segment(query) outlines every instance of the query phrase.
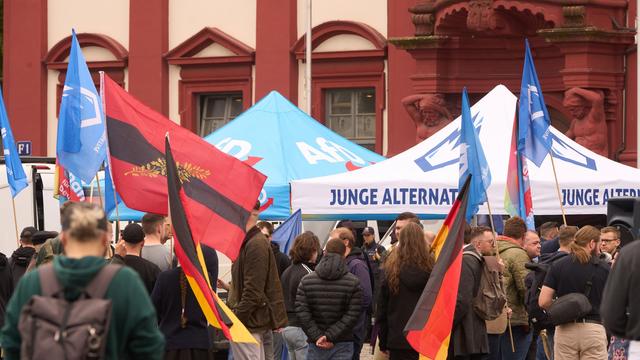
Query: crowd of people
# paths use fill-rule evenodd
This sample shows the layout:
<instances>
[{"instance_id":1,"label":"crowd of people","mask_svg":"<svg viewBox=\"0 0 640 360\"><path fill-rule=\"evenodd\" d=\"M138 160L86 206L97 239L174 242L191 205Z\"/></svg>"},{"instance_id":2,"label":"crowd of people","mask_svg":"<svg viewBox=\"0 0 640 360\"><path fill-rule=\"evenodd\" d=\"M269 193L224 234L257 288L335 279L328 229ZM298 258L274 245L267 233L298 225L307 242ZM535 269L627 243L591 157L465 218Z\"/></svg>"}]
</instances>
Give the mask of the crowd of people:
<instances>
[{"instance_id":1,"label":"crowd of people","mask_svg":"<svg viewBox=\"0 0 640 360\"><path fill-rule=\"evenodd\" d=\"M142 359L283 359L360 359L364 344L370 344L376 359L419 359L419 355L408 342L403 331L431 276L436 260L431 247L435 234L425 230L415 213L398 214L388 249L377 243L374 228L364 227L361 239L350 221L340 222L324 245L314 233L307 231L296 237L287 255L271 240L275 228L269 222L258 222L259 204L254 207L246 226L246 234L237 259L232 263L230 284L218 278L218 258L215 250L203 246L203 257L214 292L218 286L228 291L227 304L255 339L257 344L226 342L220 332L208 324L186 277L166 241L172 237L170 226L162 215L145 214L140 224L130 223L118 235L119 241L112 247L112 227L101 208L91 204L66 202L61 208L61 232L41 231L29 226L20 233L20 247L8 258L0 253L0 344L5 359L75 358ZM640 359L640 241L621 246L619 230L615 227L559 226L555 223L543 223L537 231L528 230L522 218L513 217L506 220L501 235L484 226L466 227L461 272L447 357L451 359L616 359Z\"/></svg>"}]
</instances>

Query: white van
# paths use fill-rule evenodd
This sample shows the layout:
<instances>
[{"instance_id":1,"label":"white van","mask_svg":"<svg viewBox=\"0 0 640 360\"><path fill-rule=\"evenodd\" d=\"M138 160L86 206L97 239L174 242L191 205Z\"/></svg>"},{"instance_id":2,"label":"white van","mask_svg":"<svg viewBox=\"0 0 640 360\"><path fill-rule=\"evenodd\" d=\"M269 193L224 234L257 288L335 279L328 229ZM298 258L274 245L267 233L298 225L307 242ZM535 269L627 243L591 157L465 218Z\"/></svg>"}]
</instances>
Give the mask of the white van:
<instances>
[{"instance_id":1,"label":"white van","mask_svg":"<svg viewBox=\"0 0 640 360\"><path fill-rule=\"evenodd\" d=\"M53 197L55 170L55 158L35 157L21 157L24 170L27 176L29 185L12 200L11 193L8 183L4 158L0 158L0 222L2 230L0 234L0 251L9 257L14 250L19 246L19 234L24 227L33 226L40 230L46 230L59 231L60 225L58 200ZM14 216L14 203L15 205L15 219Z\"/></svg>"}]
</instances>

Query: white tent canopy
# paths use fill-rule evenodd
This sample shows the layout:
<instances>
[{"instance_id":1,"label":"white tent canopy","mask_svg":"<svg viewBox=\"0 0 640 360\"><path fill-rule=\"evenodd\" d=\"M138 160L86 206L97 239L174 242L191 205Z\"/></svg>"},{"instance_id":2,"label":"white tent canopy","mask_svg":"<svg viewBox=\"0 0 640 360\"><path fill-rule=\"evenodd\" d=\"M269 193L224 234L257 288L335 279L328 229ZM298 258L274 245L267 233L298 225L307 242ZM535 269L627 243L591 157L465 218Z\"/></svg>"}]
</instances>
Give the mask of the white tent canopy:
<instances>
[{"instance_id":1,"label":"white tent canopy","mask_svg":"<svg viewBox=\"0 0 640 360\"><path fill-rule=\"evenodd\" d=\"M295 181L291 183L292 210L302 209L304 219L389 219L404 211L412 211L424 218L444 216L448 213L457 193L459 174L459 141L460 117L426 140L394 157L359 170L335 175ZM555 129L551 128L553 140L552 150L566 214L606 214L606 203L609 198L624 196L640 196L640 170L621 164L598 155L577 144ZM499 85L472 107L471 112L492 174L492 182L488 192L491 207L493 214L506 214L504 203L509 152L517 99L506 87ZM548 155L540 168L528 161L528 166L533 199L534 215L552 215L561 214L553 174L551 159ZM479 209L480 214L488 214L486 204Z\"/></svg>"}]
</instances>

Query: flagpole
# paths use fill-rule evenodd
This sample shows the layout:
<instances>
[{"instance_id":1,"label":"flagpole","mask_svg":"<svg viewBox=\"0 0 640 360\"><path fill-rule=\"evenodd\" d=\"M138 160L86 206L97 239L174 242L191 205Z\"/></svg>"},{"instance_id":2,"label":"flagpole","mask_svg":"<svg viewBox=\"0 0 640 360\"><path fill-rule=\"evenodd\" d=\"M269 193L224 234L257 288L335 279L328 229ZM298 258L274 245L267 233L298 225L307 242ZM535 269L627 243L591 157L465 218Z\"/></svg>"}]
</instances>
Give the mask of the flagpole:
<instances>
[{"instance_id":1,"label":"flagpole","mask_svg":"<svg viewBox=\"0 0 640 360\"><path fill-rule=\"evenodd\" d=\"M100 207L103 208L104 208L102 197L102 195L101 186L100 186L98 173L96 173L95 177L97 184L99 199Z\"/></svg>"},{"instance_id":2,"label":"flagpole","mask_svg":"<svg viewBox=\"0 0 640 360\"><path fill-rule=\"evenodd\" d=\"M496 255L496 257L499 261L500 257L497 243L495 227L492 215L488 194L487 195L487 205L489 216L491 229L492 229L493 242ZM509 316L507 313L508 327L510 337L512 352L516 353L515 352L515 348L512 331L512 328ZM488 193L487 192L485 188L485 193Z\"/></svg>"},{"instance_id":3,"label":"flagpole","mask_svg":"<svg viewBox=\"0 0 640 360\"><path fill-rule=\"evenodd\" d=\"M20 238L18 229L17 220L17 214L15 204L15 200L13 196L12 197L12 203L13 215L14 225L16 236L18 246L20 246L20 243L19 238Z\"/></svg>"},{"instance_id":4,"label":"flagpole","mask_svg":"<svg viewBox=\"0 0 640 360\"><path fill-rule=\"evenodd\" d=\"M562 215L564 225L567 226L567 224L565 212L563 204L558 180L556 171L554 158L552 153L553 152L549 151L549 155L550 155L553 173L554 174L555 184L557 194L560 207Z\"/></svg>"},{"instance_id":5,"label":"flagpole","mask_svg":"<svg viewBox=\"0 0 640 360\"><path fill-rule=\"evenodd\" d=\"M172 227L171 211L169 195L167 193L167 221L170 227ZM171 239L171 263L170 268L173 268L173 260L176 255L175 254L175 234ZM165 134L165 138L169 141L169 146L170 144L170 138L168 130ZM165 156L165 168L169 167L166 161L166 153Z\"/></svg>"},{"instance_id":6,"label":"flagpole","mask_svg":"<svg viewBox=\"0 0 640 360\"><path fill-rule=\"evenodd\" d=\"M104 71L99 71L100 90L99 91L100 97L102 104L102 111L103 119L106 119L106 103L104 93L104 78L105 74ZM116 217L116 236L119 241L120 218L119 213L119 208L117 198L117 194L115 188L115 184L111 176L112 181L111 182L115 207ZM109 162L109 153L108 138L108 134L106 130L106 120L105 123L105 137L107 140L107 157L106 161ZM105 165L105 171L108 169ZM109 172L111 167L109 165ZM105 174L105 180L106 178L106 172Z\"/></svg>"}]
</instances>

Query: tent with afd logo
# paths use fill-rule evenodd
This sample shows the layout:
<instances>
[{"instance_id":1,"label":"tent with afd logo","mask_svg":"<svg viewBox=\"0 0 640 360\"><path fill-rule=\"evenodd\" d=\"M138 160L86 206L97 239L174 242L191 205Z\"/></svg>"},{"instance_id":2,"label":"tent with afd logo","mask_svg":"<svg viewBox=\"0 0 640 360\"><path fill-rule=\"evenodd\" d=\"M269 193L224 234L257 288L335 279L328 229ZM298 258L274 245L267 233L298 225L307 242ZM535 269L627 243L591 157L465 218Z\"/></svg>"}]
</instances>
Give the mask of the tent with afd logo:
<instances>
[{"instance_id":1,"label":"tent with afd logo","mask_svg":"<svg viewBox=\"0 0 640 360\"><path fill-rule=\"evenodd\" d=\"M429 138L409 149L381 163L348 173L295 181L291 182L292 207L301 209L305 220L356 219L391 219L401 212L412 211L424 218L443 218L449 211L458 192L459 162L460 117ZM623 196L640 196L640 170L616 162L596 154L579 145L554 128L549 128L553 140L552 151L566 214L606 214L606 204L609 198ZM492 183L487 192L493 214L506 214L504 202L509 152L517 99L506 87L499 85L474 105L471 110L474 125L479 131L480 140L491 171ZM552 168L551 159L548 155L539 168L529 161L528 167L532 191L534 215L556 215L561 213ZM486 204L480 207L479 214L488 214Z\"/></svg>"},{"instance_id":2,"label":"tent with afd logo","mask_svg":"<svg viewBox=\"0 0 640 360\"><path fill-rule=\"evenodd\" d=\"M252 107L227 124L206 137L205 140L227 153L253 166L268 177L260 197L262 208L260 218L272 220L285 220L291 215L289 181L346 172L380 162L385 158L335 133L302 111L276 91L272 91Z\"/></svg>"}]
</instances>

